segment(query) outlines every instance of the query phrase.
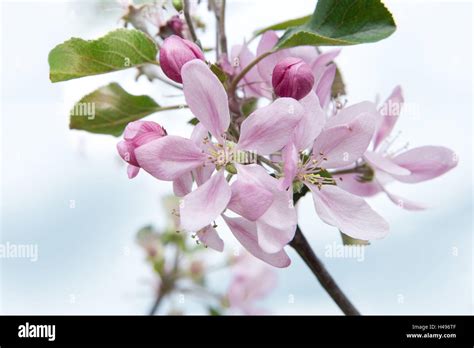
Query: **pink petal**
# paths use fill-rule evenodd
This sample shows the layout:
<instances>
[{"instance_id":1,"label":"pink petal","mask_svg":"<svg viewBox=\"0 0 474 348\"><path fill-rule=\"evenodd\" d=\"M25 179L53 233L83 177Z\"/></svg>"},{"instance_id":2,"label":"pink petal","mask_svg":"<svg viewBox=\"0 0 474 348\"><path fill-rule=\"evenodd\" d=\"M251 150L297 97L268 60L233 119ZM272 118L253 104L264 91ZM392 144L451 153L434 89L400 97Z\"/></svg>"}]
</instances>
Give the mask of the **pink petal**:
<instances>
[{"instance_id":1,"label":"pink petal","mask_svg":"<svg viewBox=\"0 0 474 348\"><path fill-rule=\"evenodd\" d=\"M373 135L376 110L373 103L365 102L347 108L342 110L335 116L329 119L325 128L316 139L313 148L313 157L325 168L334 168L347 166L354 162L363 155L367 148Z\"/></svg>"},{"instance_id":2,"label":"pink petal","mask_svg":"<svg viewBox=\"0 0 474 348\"><path fill-rule=\"evenodd\" d=\"M207 129L200 123L198 123L193 129L190 139L200 148L204 150L208 149L208 145L204 143L204 138L209 138L209 133Z\"/></svg>"},{"instance_id":3,"label":"pink petal","mask_svg":"<svg viewBox=\"0 0 474 348\"><path fill-rule=\"evenodd\" d=\"M292 136L292 140L296 147L300 151L309 148L321 131L326 121L326 117L320 105L319 100L315 92L310 92L307 96L300 100L300 104L303 106L304 110L302 117L295 129Z\"/></svg>"},{"instance_id":4,"label":"pink petal","mask_svg":"<svg viewBox=\"0 0 474 348\"><path fill-rule=\"evenodd\" d=\"M365 197L369 197L381 192L381 188L379 184L375 181L365 182L360 182L357 178L361 175L357 174L344 174L342 175L337 175L333 176L337 183L338 187L355 195Z\"/></svg>"},{"instance_id":5,"label":"pink petal","mask_svg":"<svg viewBox=\"0 0 474 348\"><path fill-rule=\"evenodd\" d=\"M279 188L278 180L271 176L269 174L262 166L255 164L244 165L240 164L235 164L239 177L244 180L250 182L257 184L272 192L278 190L276 191L281 191Z\"/></svg>"},{"instance_id":6,"label":"pink petal","mask_svg":"<svg viewBox=\"0 0 474 348\"><path fill-rule=\"evenodd\" d=\"M273 195L273 199L272 203L265 212L257 221L257 226L258 242L264 251L271 253L276 252L280 250L293 239L297 222L297 218L296 211L294 207L291 193L280 189L280 182L276 179L270 176L262 166L254 164L250 165L236 165L239 175L249 182L253 182L270 191Z\"/></svg>"},{"instance_id":7,"label":"pink petal","mask_svg":"<svg viewBox=\"0 0 474 348\"><path fill-rule=\"evenodd\" d=\"M424 210L428 208L427 206L421 203L412 201L399 196L391 193L385 189L384 190L384 191L390 200L397 205L403 209L411 211L419 211Z\"/></svg>"},{"instance_id":8,"label":"pink petal","mask_svg":"<svg viewBox=\"0 0 474 348\"><path fill-rule=\"evenodd\" d=\"M135 155L140 166L146 171L158 179L171 181L192 170L197 167L202 166L206 158L206 156L191 140L177 136L169 135L150 142L135 149Z\"/></svg>"},{"instance_id":9,"label":"pink petal","mask_svg":"<svg viewBox=\"0 0 474 348\"><path fill-rule=\"evenodd\" d=\"M377 119L379 115L375 104L369 101L365 101L344 108L338 111L336 115L329 118L326 123L325 126L326 129L337 126L350 124L353 121L363 115L370 118L373 124ZM372 129L376 128L373 125Z\"/></svg>"},{"instance_id":10,"label":"pink petal","mask_svg":"<svg viewBox=\"0 0 474 348\"><path fill-rule=\"evenodd\" d=\"M339 54L340 53L340 49L335 49L337 50L332 50L321 54L314 60L311 66L314 75L315 81L319 81L328 64L332 62Z\"/></svg>"},{"instance_id":11,"label":"pink petal","mask_svg":"<svg viewBox=\"0 0 474 348\"><path fill-rule=\"evenodd\" d=\"M240 149L255 151L260 155L265 155L270 154L283 148L289 140L295 127L301 119L304 110L300 103L294 99L290 98L279 98L269 105L258 109L243 121L241 127L241 133L238 145Z\"/></svg>"},{"instance_id":12,"label":"pink petal","mask_svg":"<svg viewBox=\"0 0 474 348\"><path fill-rule=\"evenodd\" d=\"M294 179L297 173L298 167L298 152L294 144L291 142L286 145L282 152L283 166L283 170L284 178L281 182L281 188L286 189L291 186Z\"/></svg>"},{"instance_id":13,"label":"pink petal","mask_svg":"<svg viewBox=\"0 0 474 348\"><path fill-rule=\"evenodd\" d=\"M245 93L246 97L265 97L271 100L272 96L272 92L269 84L263 80L258 71L258 67L256 65L248 72L239 84L239 86L243 86ZM255 55L249 50L247 45L240 46L234 46L232 54L235 58L234 57L234 61L238 63L237 67L236 72L239 72L255 59Z\"/></svg>"},{"instance_id":14,"label":"pink petal","mask_svg":"<svg viewBox=\"0 0 474 348\"><path fill-rule=\"evenodd\" d=\"M297 220L297 216L296 211L293 205L293 201L285 190L279 192L274 192L274 200L272 204L262 216L256 221L257 225L258 242L263 251L270 253L274 253L283 249L293 238L296 230Z\"/></svg>"},{"instance_id":15,"label":"pink petal","mask_svg":"<svg viewBox=\"0 0 474 348\"><path fill-rule=\"evenodd\" d=\"M315 83L314 88L317 95L320 101L322 107L325 109L329 103L331 95L332 87L336 72L336 64L332 64L327 66L322 73L321 77L317 83Z\"/></svg>"},{"instance_id":16,"label":"pink petal","mask_svg":"<svg viewBox=\"0 0 474 348\"><path fill-rule=\"evenodd\" d=\"M173 191L176 196L181 197L182 197L186 195L191 192L192 189L193 179L191 172L189 172L182 175L173 181Z\"/></svg>"},{"instance_id":17,"label":"pink petal","mask_svg":"<svg viewBox=\"0 0 474 348\"><path fill-rule=\"evenodd\" d=\"M223 170L214 175L204 184L184 197L180 203L180 215L181 227L187 231L197 231L212 223L225 209L231 197L231 190L225 178Z\"/></svg>"},{"instance_id":18,"label":"pink petal","mask_svg":"<svg viewBox=\"0 0 474 348\"><path fill-rule=\"evenodd\" d=\"M328 224L336 227L349 236L357 239L370 240L383 238L389 232L389 224L378 214L361 198L345 191L334 185L325 185L320 189L313 185L308 185L312 192L316 211L322 220Z\"/></svg>"},{"instance_id":19,"label":"pink petal","mask_svg":"<svg viewBox=\"0 0 474 348\"><path fill-rule=\"evenodd\" d=\"M133 179L134 178L138 175L140 168L133 165L129 164L127 168L127 174L129 179Z\"/></svg>"},{"instance_id":20,"label":"pink petal","mask_svg":"<svg viewBox=\"0 0 474 348\"><path fill-rule=\"evenodd\" d=\"M380 144L391 132L394 126L398 119L404 100L401 88L400 86L397 86L389 97L379 110L380 114L379 122L375 136L374 141L374 148L376 149Z\"/></svg>"},{"instance_id":21,"label":"pink petal","mask_svg":"<svg viewBox=\"0 0 474 348\"><path fill-rule=\"evenodd\" d=\"M197 232L196 234L200 241L201 242L205 245L217 251L222 252L224 248L224 242L219 236L215 228L210 225L208 225L202 229Z\"/></svg>"},{"instance_id":22,"label":"pink petal","mask_svg":"<svg viewBox=\"0 0 474 348\"><path fill-rule=\"evenodd\" d=\"M272 76L273 70L276 64L287 56L284 52L286 50L280 50L263 59L257 66L258 67L258 71L261 77L261 80L265 81L269 85L271 85ZM273 31L266 31L262 36L257 48L257 57L271 50L275 45L279 39L277 34Z\"/></svg>"},{"instance_id":23,"label":"pink petal","mask_svg":"<svg viewBox=\"0 0 474 348\"><path fill-rule=\"evenodd\" d=\"M289 57L294 57L299 58L305 61L308 65L312 66L317 58L318 58L318 53L315 46L297 46L288 49L284 49L280 51L283 52Z\"/></svg>"},{"instance_id":24,"label":"pink petal","mask_svg":"<svg viewBox=\"0 0 474 348\"><path fill-rule=\"evenodd\" d=\"M231 185L232 193L232 197L229 203L228 208L236 213L249 220L254 221L261 217L273 202L273 194L268 190L260 186L248 181L240 179L238 175L238 179Z\"/></svg>"},{"instance_id":25,"label":"pink petal","mask_svg":"<svg viewBox=\"0 0 474 348\"><path fill-rule=\"evenodd\" d=\"M400 175L404 176L410 174L410 170L407 169L400 166L395 163L390 159L377 152L367 151L364 155L365 160L372 166L385 172L391 174L396 175Z\"/></svg>"},{"instance_id":26,"label":"pink petal","mask_svg":"<svg viewBox=\"0 0 474 348\"><path fill-rule=\"evenodd\" d=\"M194 178L196 182L197 185L200 186L206 182L211 176L214 172L216 167L212 164L207 164L203 166L196 168L193 172Z\"/></svg>"},{"instance_id":27,"label":"pink petal","mask_svg":"<svg viewBox=\"0 0 474 348\"><path fill-rule=\"evenodd\" d=\"M279 252L271 254L262 250L257 241L257 230L256 223L247 220L243 218L232 218L222 215L225 221L236 238L246 250L256 257L273 266L281 268L287 267L290 265L291 261L284 250L280 250Z\"/></svg>"},{"instance_id":28,"label":"pink petal","mask_svg":"<svg viewBox=\"0 0 474 348\"><path fill-rule=\"evenodd\" d=\"M435 178L447 172L456 166L458 162L458 159L455 153L451 150L447 148L438 146L424 146L409 150L393 158L393 162L398 165L411 171L411 174L406 176L396 175L392 175L399 181L409 183L417 183Z\"/></svg>"},{"instance_id":29,"label":"pink petal","mask_svg":"<svg viewBox=\"0 0 474 348\"><path fill-rule=\"evenodd\" d=\"M230 122L230 118L227 94L222 84L216 76L203 61L196 59L190 61L183 66L181 72L183 80L183 90L186 101L189 107L195 116L212 135L218 140L222 140L222 134L228 129Z\"/></svg>"}]
</instances>

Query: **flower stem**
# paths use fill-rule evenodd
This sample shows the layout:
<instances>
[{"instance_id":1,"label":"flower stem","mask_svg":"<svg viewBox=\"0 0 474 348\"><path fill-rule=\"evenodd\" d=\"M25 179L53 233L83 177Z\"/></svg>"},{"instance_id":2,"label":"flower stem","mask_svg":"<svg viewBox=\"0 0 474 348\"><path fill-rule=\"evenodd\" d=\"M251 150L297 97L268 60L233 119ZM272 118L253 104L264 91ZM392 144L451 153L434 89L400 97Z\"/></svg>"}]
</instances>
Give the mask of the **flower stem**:
<instances>
[{"instance_id":1,"label":"flower stem","mask_svg":"<svg viewBox=\"0 0 474 348\"><path fill-rule=\"evenodd\" d=\"M197 37L190 13L190 5L189 0L184 0L183 3L183 11L184 15L192 41L197 44L201 47L201 45Z\"/></svg>"},{"instance_id":2,"label":"flower stem","mask_svg":"<svg viewBox=\"0 0 474 348\"><path fill-rule=\"evenodd\" d=\"M216 60L218 60L221 54L227 54L227 39L225 27L225 20L226 0L222 0L218 1L214 0L210 2L210 3L213 10L215 14L216 22L216 30L217 34L216 39Z\"/></svg>"},{"instance_id":3,"label":"flower stem","mask_svg":"<svg viewBox=\"0 0 474 348\"><path fill-rule=\"evenodd\" d=\"M359 311L353 305L342 291L316 255L307 241L299 226L297 227L294 239L289 243L301 257L321 284L326 291L336 303L345 315L360 315Z\"/></svg>"},{"instance_id":4,"label":"flower stem","mask_svg":"<svg viewBox=\"0 0 474 348\"><path fill-rule=\"evenodd\" d=\"M257 64L262 60L276 51L272 50L271 50L257 57L251 62L233 79L231 84L229 88L229 92L228 94L232 96L235 92L238 84L243 77Z\"/></svg>"},{"instance_id":5,"label":"flower stem","mask_svg":"<svg viewBox=\"0 0 474 348\"><path fill-rule=\"evenodd\" d=\"M267 165L273 169L277 171L280 171L280 168L275 163L268 159L262 156L258 155L257 159L261 162Z\"/></svg>"},{"instance_id":6,"label":"flower stem","mask_svg":"<svg viewBox=\"0 0 474 348\"><path fill-rule=\"evenodd\" d=\"M175 105L159 107L158 106L157 111L166 111L179 109L188 108L188 105L184 104L179 104L181 105Z\"/></svg>"}]
</instances>

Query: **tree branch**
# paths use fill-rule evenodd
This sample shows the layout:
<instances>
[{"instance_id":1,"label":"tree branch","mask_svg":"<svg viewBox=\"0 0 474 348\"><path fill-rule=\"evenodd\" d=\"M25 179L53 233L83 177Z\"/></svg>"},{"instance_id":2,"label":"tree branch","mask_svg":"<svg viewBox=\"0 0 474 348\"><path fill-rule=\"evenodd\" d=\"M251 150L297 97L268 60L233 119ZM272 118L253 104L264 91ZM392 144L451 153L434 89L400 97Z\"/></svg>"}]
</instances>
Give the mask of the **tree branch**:
<instances>
[{"instance_id":1,"label":"tree branch","mask_svg":"<svg viewBox=\"0 0 474 348\"><path fill-rule=\"evenodd\" d=\"M183 11L186 22L192 39L192 41L201 46L199 41L198 41L193 22L190 13L190 7L189 0L184 0L183 3Z\"/></svg>"},{"instance_id":2,"label":"tree branch","mask_svg":"<svg viewBox=\"0 0 474 348\"><path fill-rule=\"evenodd\" d=\"M149 312L149 314L150 316L155 315L158 309L160 304L161 304L162 300L164 297L164 292L160 290L160 291L157 297L154 302L152 307Z\"/></svg>"},{"instance_id":3,"label":"tree branch","mask_svg":"<svg viewBox=\"0 0 474 348\"><path fill-rule=\"evenodd\" d=\"M216 19L218 23L218 31L219 43L220 53L222 54L226 54L226 56L228 52L227 49L227 40L225 28L225 16L226 4L226 0L221 0L220 6L219 8L215 8Z\"/></svg>"},{"instance_id":4,"label":"tree branch","mask_svg":"<svg viewBox=\"0 0 474 348\"><path fill-rule=\"evenodd\" d=\"M359 311L353 305L342 291L316 255L307 241L299 226L297 227L294 239L289 243L301 257L321 284L326 291L336 303L345 315L360 315Z\"/></svg>"}]
</instances>

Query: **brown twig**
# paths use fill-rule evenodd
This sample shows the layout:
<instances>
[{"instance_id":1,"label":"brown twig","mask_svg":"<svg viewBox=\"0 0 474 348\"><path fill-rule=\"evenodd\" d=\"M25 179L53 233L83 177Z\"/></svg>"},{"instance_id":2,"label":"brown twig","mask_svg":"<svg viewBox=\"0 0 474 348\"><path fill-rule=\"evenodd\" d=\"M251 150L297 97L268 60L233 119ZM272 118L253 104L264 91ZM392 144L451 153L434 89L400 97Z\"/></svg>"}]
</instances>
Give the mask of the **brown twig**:
<instances>
[{"instance_id":1,"label":"brown twig","mask_svg":"<svg viewBox=\"0 0 474 348\"><path fill-rule=\"evenodd\" d=\"M307 241L298 225L297 227L294 239L289 243L301 257L321 284L326 291L336 303L345 315L360 315L360 313L342 291L316 255Z\"/></svg>"},{"instance_id":2,"label":"brown twig","mask_svg":"<svg viewBox=\"0 0 474 348\"><path fill-rule=\"evenodd\" d=\"M160 290L160 291L157 297L154 302L152 307L149 312L149 314L150 316L155 315L161 303L163 298L164 298L164 292Z\"/></svg>"},{"instance_id":3,"label":"brown twig","mask_svg":"<svg viewBox=\"0 0 474 348\"><path fill-rule=\"evenodd\" d=\"M297 226L294 239L289 243L301 257L324 288L339 307L345 315L361 315L355 307L349 300L342 291L316 255L307 241L299 226ZM296 204L309 190L305 185L301 190L293 195L294 204Z\"/></svg>"},{"instance_id":4,"label":"brown twig","mask_svg":"<svg viewBox=\"0 0 474 348\"><path fill-rule=\"evenodd\" d=\"M199 41L198 41L196 33L192 19L190 13L190 5L189 0L184 0L183 3L183 11L184 15L188 28L190 34L193 42L194 42L200 46L201 46Z\"/></svg>"},{"instance_id":5,"label":"brown twig","mask_svg":"<svg viewBox=\"0 0 474 348\"><path fill-rule=\"evenodd\" d=\"M215 12L218 29L219 46L220 54L226 54L226 56L228 52L227 47L227 39L225 27L225 16L226 4L226 0L221 0L220 2L220 6L217 6L217 1L215 1L215 8L214 10Z\"/></svg>"}]
</instances>

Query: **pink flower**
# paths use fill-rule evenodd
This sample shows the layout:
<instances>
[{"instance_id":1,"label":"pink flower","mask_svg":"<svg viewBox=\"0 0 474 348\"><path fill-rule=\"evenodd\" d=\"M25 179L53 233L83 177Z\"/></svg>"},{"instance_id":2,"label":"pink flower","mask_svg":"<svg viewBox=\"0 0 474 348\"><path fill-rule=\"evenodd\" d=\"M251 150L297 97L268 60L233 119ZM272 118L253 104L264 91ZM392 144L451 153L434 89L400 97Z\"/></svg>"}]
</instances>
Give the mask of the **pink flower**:
<instances>
[{"instance_id":1,"label":"pink flower","mask_svg":"<svg viewBox=\"0 0 474 348\"><path fill-rule=\"evenodd\" d=\"M249 71L239 85L248 97L264 97L268 99L273 99L272 92L272 76L275 66L281 61L289 57L301 58L310 68L313 73L314 81L313 89L316 93L324 109L329 104L331 93L331 88L336 72L336 66L330 63L336 58L341 50L334 50L319 54L313 46L301 46L292 48L279 50L265 58L255 67ZM249 49L247 45L237 45L232 48L231 53L231 61L238 73L253 60L255 56ZM257 48L257 57L271 50L275 45L279 39L277 34L273 31L267 31L262 36Z\"/></svg>"},{"instance_id":2,"label":"pink flower","mask_svg":"<svg viewBox=\"0 0 474 348\"><path fill-rule=\"evenodd\" d=\"M242 313L246 315L251 315L266 314L266 311L255 306L255 302L264 298L275 288L277 281L276 275L270 267L263 263L251 257L248 253L239 256L239 257L232 269L233 277L227 292L227 296L229 303L231 312L238 313Z\"/></svg>"},{"instance_id":3,"label":"pink flower","mask_svg":"<svg viewBox=\"0 0 474 348\"><path fill-rule=\"evenodd\" d=\"M295 99L300 100L310 92L314 84L314 76L308 64L306 64L301 58L288 57L278 63L273 70L272 80L272 84L276 95L280 97L291 97Z\"/></svg>"},{"instance_id":4,"label":"pink flower","mask_svg":"<svg viewBox=\"0 0 474 348\"><path fill-rule=\"evenodd\" d=\"M280 149L289 141L294 129L300 122L304 109L296 100L289 98L281 98L269 105L256 110L242 122L239 141L235 144L227 139L226 132L230 122L230 117L227 94L222 84L205 63L199 60L193 60L183 65L182 72L184 93L188 106L199 121L190 139L169 135L140 147L135 152L139 165L150 174L161 180L173 181L176 195L183 196L180 207L181 229L194 232L210 246L222 251L223 244L214 228L210 226L224 211L228 207L241 215L241 220L224 217L234 234L252 254L278 267L289 266L289 259L282 249L293 237L296 226L296 214L286 191L279 189L278 181L270 176L262 167L255 165L239 165L238 153L257 153L262 156L270 154ZM237 169L237 180L230 186L223 174L227 165L234 165ZM192 191L193 177L198 186L196 190ZM208 133L212 135L216 142L209 138Z\"/></svg>"},{"instance_id":5,"label":"pink flower","mask_svg":"<svg viewBox=\"0 0 474 348\"><path fill-rule=\"evenodd\" d=\"M195 44L176 35L172 35L165 39L160 51L159 56L160 64L165 75L175 82L182 83L181 70L184 65L188 62L195 59L205 60L204 56L200 48Z\"/></svg>"},{"instance_id":6,"label":"pink flower","mask_svg":"<svg viewBox=\"0 0 474 348\"><path fill-rule=\"evenodd\" d=\"M135 177L138 173L140 168L135 155L135 150L139 147L153 140L161 138L167 134L166 130L156 123L151 121L135 121L128 124L124 132L124 139L117 144L117 149L120 155L129 165L127 170L128 176L130 179Z\"/></svg>"},{"instance_id":7,"label":"pink flower","mask_svg":"<svg viewBox=\"0 0 474 348\"><path fill-rule=\"evenodd\" d=\"M401 88L396 87L388 99L381 107L377 116L377 128L373 139L372 150L364 153L363 162L359 163L359 173L339 175L342 180L339 185L346 190L360 196L372 196L383 191L394 203L407 210L419 210L426 209L425 205L400 197L389 192L384 186L394 180L406 183L416 183L426 181L437 177L456 167L458 159L454 152L448 148L437 146L424 146L401 152L390 152L389 147L392 143L386 140L392 131L399 116L404 100Z\"/></svg>"},{"instance_id":8,"label":"pink flower","mask_svg":"<svg viewBox=\"0 0 474 348\"><path fill-rule=\"evenodd\" d=\"M389 227L386 221L378 214L361 198L338 187L339 183L329 175L328 169L343 168L355 162L366 151L374 132L377 111L374 104L369 102L359 103L341 110L324 124L324 115L314 92L302 100L306 111L303 117L302 125L316 124L314 128L303 126L297 127L294 138L285 148L282 155L284 164L284 178L281 183L284 188L292 186L293 179L301 182L311 190L316 212L324 222L336 227L346 234L356 239L370 240L384 237L388 232ZM309 155L299 154L308 144L313 144Z\"/></svg>"}]
</instances>

